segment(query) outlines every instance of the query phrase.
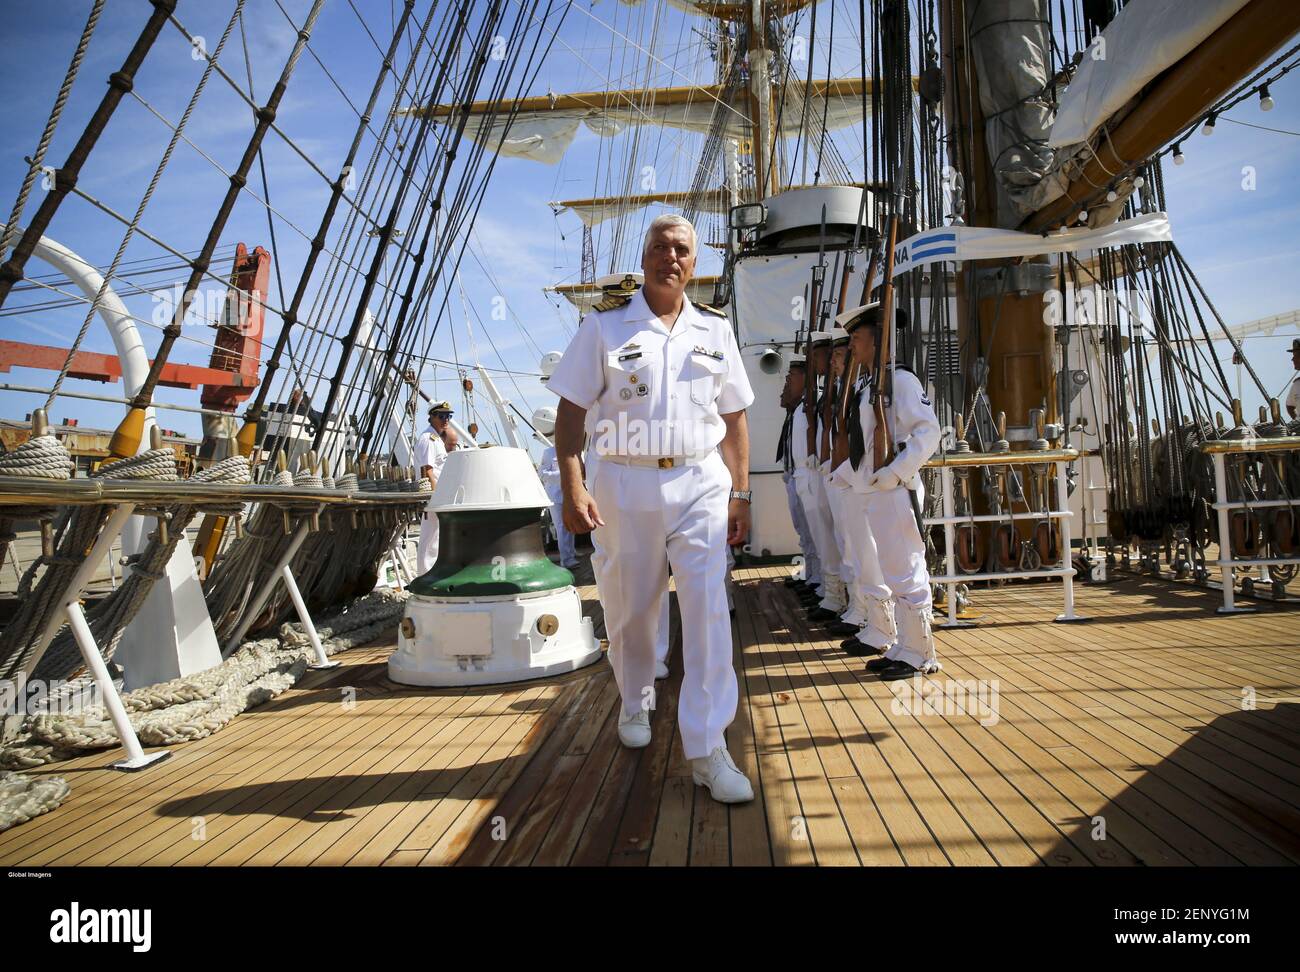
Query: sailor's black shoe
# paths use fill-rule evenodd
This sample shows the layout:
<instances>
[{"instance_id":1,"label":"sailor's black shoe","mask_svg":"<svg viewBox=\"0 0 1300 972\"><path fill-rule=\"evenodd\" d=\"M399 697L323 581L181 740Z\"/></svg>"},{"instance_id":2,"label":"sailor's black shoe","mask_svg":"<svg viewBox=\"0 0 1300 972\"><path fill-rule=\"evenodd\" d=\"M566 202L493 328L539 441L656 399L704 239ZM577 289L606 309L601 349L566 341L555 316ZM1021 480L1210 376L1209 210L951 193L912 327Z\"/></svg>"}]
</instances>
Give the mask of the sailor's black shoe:
<instances>
[{"instance_id":1,"label":"sailor's black shoe","mask_svg":"<svg viewBox=\"0 0 1300 972\"><path fill-rule=\"evenodd\" d=\"M849 655L855 657L861 657L880 654L881 650L873 646L865 644L855 637L850 637L841 642L841 648Z\"/></svg>"},{"instance_id":2,"label":"sailor's black shoe","mask_svg":"<svg viewBox=\"0 0 1300 972\"><path fill-rule=\"evenodd\" d=\"M879 674L882 681L890 681L907 679L922 673L919 669L906 662L895 659L891 665L880 670Z\"/></svg>"},{"instance_id":3,"label":"sailor's black shoe","mask_svg":"<svg viewBox=\"0 0 1300 972\"><path fill-rule=\"evenodd\" d=\"M836 620L827 623L825 627L828 632L833 635L855 635L859 630L858 626L846 623L841 620Z\"/></svg>"},{"instance_id":4,"label":"sailor's black shoe","mask_svg":"<svg viewBox=\"0 0 1300 972\"><path fill-rule=\"evenodd\" d=\"M834 619L838 619L838 613L821 607L816 607L809 612L808 617L808 621L817 622L828 621Z\"/></svg>"}]
</instances>

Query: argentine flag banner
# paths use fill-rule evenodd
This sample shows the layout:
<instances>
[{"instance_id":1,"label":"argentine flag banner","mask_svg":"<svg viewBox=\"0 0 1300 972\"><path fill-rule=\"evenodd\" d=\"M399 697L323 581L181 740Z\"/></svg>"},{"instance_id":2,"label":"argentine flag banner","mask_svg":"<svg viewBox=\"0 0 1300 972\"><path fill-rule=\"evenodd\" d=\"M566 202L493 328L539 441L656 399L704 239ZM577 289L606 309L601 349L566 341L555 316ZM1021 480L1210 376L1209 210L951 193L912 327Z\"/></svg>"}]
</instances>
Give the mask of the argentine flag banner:
<instances>
[{"instance_id":1,"label":"argentine flag banner","mask_svg":"<svg viewBox=\"0 0 1300 972\"><path fill-rule=\"evenodd\" d=\"M893 277L935 262L1003 259L1096 250L1125 244L1167 242L1173 240L1167 214L1158 211L1097 228L1082 227L1044 235L981 227L951 226L928 230L914 235L895 245ZM883 266L877 273L873 286L878 286L884 279Z\"/></svg>"}]
</instances>

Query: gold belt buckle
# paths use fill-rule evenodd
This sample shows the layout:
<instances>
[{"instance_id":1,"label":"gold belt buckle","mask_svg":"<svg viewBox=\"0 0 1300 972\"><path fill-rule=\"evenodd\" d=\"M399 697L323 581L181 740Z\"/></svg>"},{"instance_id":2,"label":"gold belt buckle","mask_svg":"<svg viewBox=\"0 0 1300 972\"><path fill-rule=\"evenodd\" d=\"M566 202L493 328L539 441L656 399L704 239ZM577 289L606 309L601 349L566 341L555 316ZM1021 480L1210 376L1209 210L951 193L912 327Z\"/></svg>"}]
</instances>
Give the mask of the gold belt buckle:
<instances>
[{"instance_id":1,"label":"gold belt buckle","mask_svg":"<svg viewBox=\"0 0 1300 972\"><path fill-rule=\"evenodd\" d=\"M662 469L670 469L674 467L676 461L671 457L663 457L658 459L658 466Z\"/></svg>"}]
</instances>

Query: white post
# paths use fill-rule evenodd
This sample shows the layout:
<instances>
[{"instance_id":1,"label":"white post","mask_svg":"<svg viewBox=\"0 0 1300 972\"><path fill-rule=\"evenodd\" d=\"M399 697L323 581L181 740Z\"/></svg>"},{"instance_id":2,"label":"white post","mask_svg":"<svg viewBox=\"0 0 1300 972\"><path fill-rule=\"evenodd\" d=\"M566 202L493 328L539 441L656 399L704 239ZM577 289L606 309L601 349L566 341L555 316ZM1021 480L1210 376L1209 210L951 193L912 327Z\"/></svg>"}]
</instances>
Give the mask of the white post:
<instances>
[{"instance_id":1,"label":"white post","mask_svg":"<svg viewBox=\"0 0 1300 972\"><path fill-rule=\"evenodd\" d=\"M1254 609L1235 606L1234 571L1232 564L1232 555L1226 469L1226 454L1216 452L1212 454L1215 478L1219 537L1219 561L1223 599L1223 604L1215 613L1224 614L1249 613Z\"/></svg>"},{"instance_id":2,"label":"white post","mask_svg":"<svg viewBox=\"0 0 1300 972\"><path fill-rule=\"evenodd\" d=\"M942 497L942 506L945 520L944 527L947 575L951 578L956 576L955 541L955 527L951 521L955 514L954 487L954 475L951 467L945 465L940 467L940 474ZM947 620L939 627L948 628L967 627L971 625L959 621L957 617L957 584L953 580L945 585L947 589Z\"/></svg>"},{"instance_id":3,"label":"white post","mask_svg":"<svg viewBox=\"0 0 1300 972\"><path fill-rule=\"evenodd\" d=\"M495 405L502 424L502 430L512 447L526 450L527 446L519 433L516 419L509 409L509 403L502 397L485 369L480 365L478 369L488 395Z\"/></svg>"},{"instance_id":4,"label":"white post","mask_svg":"<svg viewBox=\"0 0 1300 972\"><path fill-rule=\"evenodd\" d=\"M222 657L227 657L235 651L255 619L259 616L274 590L276 583L282 576L282 571L291 561L304 542L310 527L309 518L304 516L299 525L289 545L280 558L266 584L258 593L252 604L245 612L238 627L225 646Z\"/></svg>"},{"instance_id":5,"label":"white post","mask_svg":"<svg viewBox=\"0 0 1300 972\"><path fill-rule=\"evenodd\" d=\"M103 559L110 554L112 545L136 508L133 503L124 503L113 510L94 543L90 552L76 570L63 597L66 602L78 602L82 591L89 582ZM64 621L56 610L47 622L34 651L24 669L24 674L29 678Z\"/></svg>"},{"instance_id":6,"label":"white post","mask_svg":"<svg viewBox=\"0 0 1300 972\"><path fill-rule=\"evenodd\" d=\"M1068 485L1066 473L1066 461L1055 462L1057 494L1056 512L1064 514L1059 518L1063 563L1063 573L1064 613L1054 619L1058 622L1072 622L1089 620L1074 614L1073 578L1075 574L1072 558L1072 546L1071 514L1068 501Z\"/></svg>"},{"instance_id":7,"label":"white post","mask_svg":"<svg viewBox=\"0 0 1300 972\"><path fill-rule=\"evenodd\" d=\"M330 661L325 653L314 625L289 565L286 561L281 568L280 572L293 603L316 656L316 663L310 666L313 669L326 669L340 666L338 661Z\"/></svg>"},{"instance_id":8,"label":"white post","mask_svg":"<svg viewBox=\"0 0 1300 972\"><path fill-rule=\"evenodd\" d=\"M170 755L167 750L146 756L132 726L88 625L79 602L75 596L65 606L68 622L87 667L91 672L103 698L104 703L127 754L127 759L112 764L112 768L123 770L139 770Z\"/></svg>"}]
</instances>

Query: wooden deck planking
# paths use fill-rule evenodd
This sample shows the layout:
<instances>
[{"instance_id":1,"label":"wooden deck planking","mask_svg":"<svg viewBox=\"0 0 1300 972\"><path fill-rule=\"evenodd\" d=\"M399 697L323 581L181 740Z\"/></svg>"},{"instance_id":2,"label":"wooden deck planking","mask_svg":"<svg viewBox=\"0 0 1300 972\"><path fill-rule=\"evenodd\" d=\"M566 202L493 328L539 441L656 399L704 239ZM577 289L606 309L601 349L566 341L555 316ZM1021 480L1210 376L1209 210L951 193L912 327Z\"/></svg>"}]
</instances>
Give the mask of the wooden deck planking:
<instances>
[{"instance_id":1,"label":"wooden deck planking","mask_svg":"<svg viewBox=\"0 0 1300 972\"><path fill-rule=\"evenodd\" d=\"M737 807L717 805L691 779L674 718L681 675L680 625L675 611L670 679L661 683L650 748L631 752L616 744L617 695L604 662L560 679L463 691L414 689L386 682L387 643L346 652L340 670L311 673L295 688L208 738L175 747L172 759L138 775L101 769L119 756L110 750L33 772L68 776L74 792L63 808L0 835L0 861L15 865L94 863L269 864L837 864L962 863L967 864L1300 863L1300 708L1294 706L1300 658L1295 611L1266 606L1255 616L1216 617L1214 593L1141 578L1076 588L1079 612L1095 617L1089 626L1051 625L1053 587L1017 585L975 592L982 627L936 633L945 670L930 680L999 680L999 720L981 726L978 713L911 713L894 707L894 694L808 622L783 586L783 567L736 570L738 711L727 737L733 756L755 784L755 803ZM584 564L583 608L603 627ZM1255 687L1258 709L1241 712L1243 685ZM1091 839L1092 819L1106 817L1107 840ZM357 688L356 708L340 706L340 689ZM193 817L204 818L205 839L191 836Z\"/></svg>"}]
</instances>

